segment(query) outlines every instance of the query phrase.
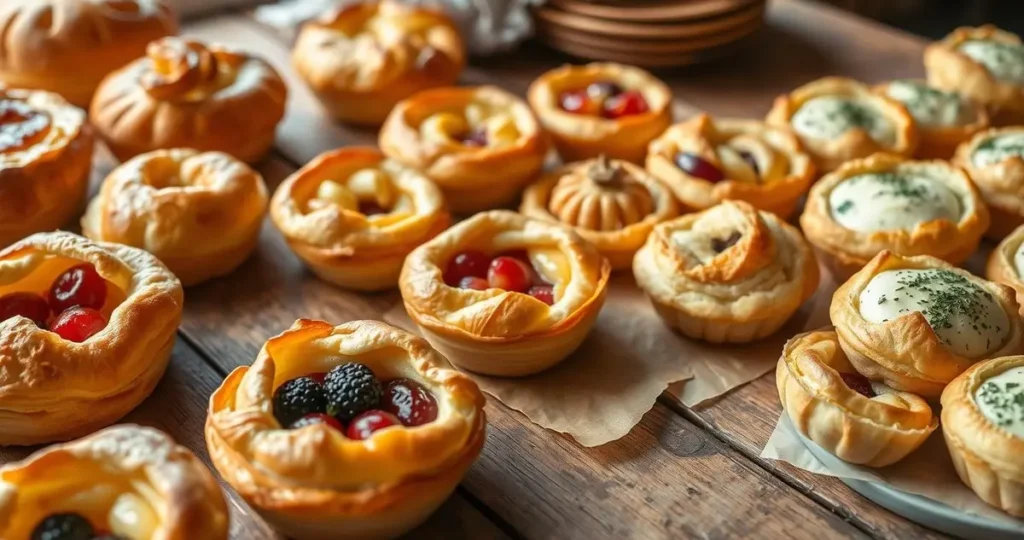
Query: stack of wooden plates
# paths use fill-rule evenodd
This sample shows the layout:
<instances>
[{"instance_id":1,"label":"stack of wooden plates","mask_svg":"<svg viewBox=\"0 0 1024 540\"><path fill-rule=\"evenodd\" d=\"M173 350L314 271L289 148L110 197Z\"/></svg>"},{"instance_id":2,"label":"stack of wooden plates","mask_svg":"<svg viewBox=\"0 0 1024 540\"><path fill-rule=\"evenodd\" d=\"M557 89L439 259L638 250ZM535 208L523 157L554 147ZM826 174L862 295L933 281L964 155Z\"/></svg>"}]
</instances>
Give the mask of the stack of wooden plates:
<instances>
[{"instance_id":1,"label":"stack of wooden plates","mask_svg":"<svg viewBox=\"0 0 1024 540\"><path fill-rule=\"evenodd\" d=\"M762 24L768 0L548 0L547 4L535 10L538 38L557 50L585 59L611 61L649 67L683 66L718 58L733 49L732 45L755 32Z\"/></svg>"}]
</instances>

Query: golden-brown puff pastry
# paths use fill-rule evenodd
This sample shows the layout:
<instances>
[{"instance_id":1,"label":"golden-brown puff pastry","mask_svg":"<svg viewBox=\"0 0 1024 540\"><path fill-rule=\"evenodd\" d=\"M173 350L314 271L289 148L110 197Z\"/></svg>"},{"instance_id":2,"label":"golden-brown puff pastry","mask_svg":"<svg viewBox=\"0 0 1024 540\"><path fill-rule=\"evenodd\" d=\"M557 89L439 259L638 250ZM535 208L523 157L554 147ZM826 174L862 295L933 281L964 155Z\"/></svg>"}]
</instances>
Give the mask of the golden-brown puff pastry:
<instances>
[{"instance_id":1,"label":"golden-brown puff pastry","mask_svg":"<svg viewBox=\"0 0 1024 540\"><path fill-rule=\"evenodd\" d=\"M119 425L69 443L52 446L36 453L23 461L9 464L0 469L0 537L12 539L29 538L34 529L51 515L71 513L87 520L97 534L102 531L122 538L136 540L225 540L228 536L229 517L223 493L209 470L189 449L178 445L167 435L154 429L132 425Z\"/></svg>"},{"instance_id":2,"label":"golden-brown puff pastry","mask_svg":"<svg viewBox=\"0 0 1024 540\"><path fill-rule=\"evenodd\" d=\"M31 445L79 437L117 421L149 395L162 375L170 357L182 311L182 291L180 283L155 257L141 250L116 244L96 243L68 232L38 233L0 251L0 297L17 291L45 295L56 278L73 266L89 262L107 283L105 304L99 310L107 320L106 326L83 342L72 342L38 326L27 317L17 316L0 321L0 445Z\"/></svg>"},{"instance_id":3,"label":"golden-brown puff pastry","mask_svg":"<svg viewBox=\"0 0 1024 540\"><path fill-rule=\"evenodd\" d=\"M1024 225L1016 229L1000 242L996 248L992 251L987 261L986 276L989 280L1007 285L1013 288L1016 293L1018 304L1024 304L1024 263Z\"/></svg>"},{"instance_id":4,"label":"golden-brown puff pastry","mask_svg":"<svg viewBox=\"0 0 1024 540\"><path fill-rule=\"evenodd\" d=\"M873 92L868 86L851 79L836 77L827 77L811 82L777 98L766 119L768 123L791 128L814 160L820 173L830 172L848 160L870 156L877 152L886 152L906 157L912 156L918 144L918 132L913 118L901 102Z\"/></svg>"},{"instance_id":5,"label":"golden-brown puff pastry","mask_svg":"<svg viewBox=\"0 0 1024 540\"><path fill-rule=\"evenodd\" d=\"M610 266L593 245L567 227L505 211L490 211L478 214L456 225L412 252L405 261L400 280L401 293L407 312L431 344L457 366L478 373L502 376L523 376L539 372L560 362L577 348L592 327L604 302ZM480 290L459 288L446 284L444 273L454 256L468 250L476 250L490 254L524 251L540 278L553 286L553 301L550 305L527 294L495 288Z\"/></svg>"},{"instance_id":6,"label":"golden-brown puff pastry","mask_svg":"<svg viewBox=\"0 0 1024 540\"><path fill-rule=\"evenodd\" d=\"M513 201L525 185L540 172L549 149L547 140L530 108L517 97L495 86L438 88L424 91L398 104L387 119L380 133L379 145L386 156L421 172L440 186L451 210L456 213L468 214L508 204Z\"/></svg>"},{"instance_id":7,"label":"golden-brown puff pastry","mask_svg":"<svg viewBox=\"0 0 1024 540\"><path fill-rule=\"evenodd\" d=\"M946 91L929 86L927 82L909 79L892 81L874 87L876 91L903 104L915 121L919 136L919 143L914 155L918 158L927 159L950 159L959 144L969 139L975 134L989 127L989 114L985 108L955 91Z\"/></svg>"},{"instance_id":8,"label":"golden-brown puff pastry","mask_svg":"<svg viewBox=\"0 0 1024 540\"><path fill-rule=\"evenodd\" d=\"M358 538L394 538L424 521L451 493L480 452L485 438L484 398L474 382L450 367L447 361L420 338L377 321L354 321L335 327L320 321L299 320L287 332L268 340L251 367L241 367L232 372L212 397L205 432L211 459L223 478L276 529L299 540ZM284 430L273 415L273 396L277 386L296 377L326 371L345 362L363 363L380 379L411 378L433 394L439 408L434 421L414 427L394 426L375 432L367 440L352 440L326 424Z\"/></svg>"},{"instance_id":9,"label":"golden-brown puff pastry","mask_svg":"<svg viewBox=\"0 0 1024 540\"><path fill-rule=\"evenodd\" d=\"M889 154L877 154L868 158L850 161L821 179L810 191L800 223L806 237L817 249L838 279L845 280L883 250L903 255L931 255L957 265L966 260L975 250L989 223L988 211L977 189L964 171L943 161L911 161Z\"/></svg>"},{"instance_id":10,"label":"golden-brown puff pastry","mask_svg":"<svg viewBox=\"0 0 1024 540\"><path fill-rule=\"evenodd\" d=\"M50 92L6 89L0 87L0 247L6 246L32 233L57 229L65 225L79 210L86 196L93 151L93 136L87 126L84 111L70 105L59 96Z\"/></svg>"},{"instance_id":11,"label":"golden-brown puff pastry","mask_svg":"<svg viewBox=\"0 0 1024 540\"><path fill-rule=\"evenodd\" d=\"M95 90L106 75L142 55L149 42L177 33L177 21L167 4L161 0L4 0L0 7L0 82L12 87L44 90L57 93L78 107L87 108Z\"/></svg>"},{"instance_id":12,"label":"golden-brown puff pastry","mask_svg":"<svg viewBox=\"0 0 1024 540\"><path fill-rule=\"evenodd\" d=\"M899 461L921 445L938 426L938 421L927 402L917 395L894 390L880 383L871 383L854 369L840 347L835 331L823 329L797 335L787 342L776 368L777 389L784 409L798 431L827 451L847 462L874 467L883 467Z\"/></svg>"},{"instance_id":13,"label":"golden-brown puff pastry","mask_svg":"<svg viewBox=\"0 0 1024 540\"><path fill-rule=\"evenodd\" d=\"M380 125L398 102L424 89L455 85L465 62L465 48L457 29L445 14L436 10L386 0L381 2L367 1L357 2L328 12L302 27L292 52L292 61L298 73L311 87L327 110L340 121L364 125Z\"/></svg>"},{"instance_id":14,"label":"golden-brown puff pastry","mask_svg":"<svg viewBox=\"0 0 1024 540\"><path fill-rule=\"evenodd\" d=\"M222 152L200 152L189 149L156 150L137 156L113 170L104 181L98 194L92 201L82 221L83 235L94 240L118 243L144 249L155 255L187 286L230 273L250 255L257 243L268 197L262 176L244 163Z\"/></svg>"},{"instance_id":15,"label":"golden-brown puff pastry","mask_svg":"<svg viewBox=\"0 0 1024 540\"><path fill-rule=\"evenodd\" d=\"M271 204L271 217L293 250L323 279L344 287L360 290L382 290L396 288L401 267L407 254L417 246L442 232L451 222L440 189L421 174L387 158L378 149L367 147L348 147L322 154L286 179L276 191Z\"/></svg>"},{"instance_id":16,"label":"golden-brown puff pastry","mask_svg":"<svg viewBox=\"0 0 1024 540\"><path fill-rule=\"evenodd\" d=\"M928 46L923 56L929 83L937 88L957 92L990 109L993 114L992 120L994 125L1015 125L1024 122L1024 47L1019 36L999 29L991 25L978 27L961 27L943 39Z\"/></svg>"},{"instance_id":17,"label":"golden-brown puff pastry","mask_svg":"<svg viewBox=\"0 0 1024 540\"><path fill-rule=\"evenodd\" d=\"M136 155L158 149L183 148L225 152L247 162L254 162L262 157L272 144L277 123L283 118L287 93L285 83L269 64L256 56L217 45L204 45L195 41L176 38L167 38L149 43L145 56L115 71L103 80L90 106L90 120L118 158L124 161Z\"/></svg>"},{"instance_id":18,"label":"golden-brown puff pastry","mask_svg":"<svg viewBox=\"0 0 1024 540\"><path fill-rule=\"evenodd\" d=\"M1024 126L985 130L957 148L953 163L965 169L977 186L991 213L991 227L985 232L988 238L1000 240L1024 222Z\"/></svg>"},{"instance_id":19,"label":"golden-brown puff pastry","mask_svg":"<svg viewBox=\"0 0 1024 540\"><path fill-rule=\"evenodd\" d=\"M920 395L927 398L937 398L948 383L979 360L1024 352L1024 330L1012 289L1003 285L986 281L936 258L928 256L905 257L883 251L835 291L829 312L844 352L857 371L873 381L880 381L895 389Z\"/></svg>"},{"instance_id":20,"label":"golden-brown puff pastry","mask_svg":"<svg viewBox=\"0 0 1024 540\"><path fill-rule=\"evenodd\" d=\"M765 337L777 331L816 290L819 282L818 266L810 246L797 230L772 213L761 211L742 201L725 201L718 206L657 225L634 259L633 270L638 286L647 294L658 313L668 326L691 338L717 343L742 343Z\"/></svg>"},{"instance_id":21,"label":"golden-brown puff pastry","mask_svg":"<svg viewBox=\"0 0 1024 540\"><path fill-rule=\"evenodd\" d=\"M668 188L635 164L602 156L596 159L566 165L545 175L525 191L520 209L522 214L571 226L585 239L591 242L611 262L613 270L630 268L636 251L642 246L654 225L678 215L677 204Z\"/></svg>"},{"instance_id":22,"label":"golden-brown puff pastry","mask_svg":"<svg viewBox=\"0 0 1024 540\"><path fill-rule=\"evenodd\" d=\"M941 395L943 433L954 465L962 481L987 503L1017 517L1024 517L1024 461L1020 460L1024 452L1024 356L1008 356L980 362L956 378L946 388Z\"/></svg>"},{"instance_id":23,"label":"golden-brown puff pastry","mask_svg":"<svg viewBox=\"0 0 1024 540\"><path fill-rule=\"evenodd\" d=\"M562 158L566 161L578 161L603 155L642 164L647 151L647 145L668 128L672 120L671 104L673 96L667 85L649 73L636 67L612 63L592 63L585 65L567 65L547 72L533 82L528 91L528 100L544 127L550 134ZM593 96L604 91L591 92L590 87L595 85L613 85L620 94L630 94L642 97L643 106L624 107L625 114L608 115L608 108L600 104ZM568 94L577 94L585 105L572 112L564 107ZM618 97L609 95L602 103Z\"/></svg>"},{"instance_id":24,"label":"golden-brown puff pastry","mask_svg":"<svg viewBox=\"0 0 1024 540\"><path fill-rule=\"evenodd\" d=\"M774 212L785 220L794 212L800 199L815 178L815 168L810 156L803 151L795 135L787 128L767 125L759 121L732 119L714 119L710 115L702 113L683 123L672 126L662 135L651 143L645 165L653 175L669 186L676 197L687 208L695 210L707 209L725 200L742 200L759 209Z\"/></svg>"}]
</instances>

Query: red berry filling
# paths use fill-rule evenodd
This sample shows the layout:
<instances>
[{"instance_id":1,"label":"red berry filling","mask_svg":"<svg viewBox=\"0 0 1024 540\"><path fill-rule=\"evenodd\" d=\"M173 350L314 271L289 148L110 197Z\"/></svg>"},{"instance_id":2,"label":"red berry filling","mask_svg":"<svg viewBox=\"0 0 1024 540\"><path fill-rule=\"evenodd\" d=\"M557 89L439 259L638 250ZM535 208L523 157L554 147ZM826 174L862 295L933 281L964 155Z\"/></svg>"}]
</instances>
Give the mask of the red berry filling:
<instances>
[{"instance_id":1,"label":"red berry filling","mask_svg":"<svg viewBox=\"0 0 1024 540\"><path fill-rule=\"evenodd\" d=\"M323 413L310 413L296 421L289 426L289 429L299 429L306 426L324 424L337 430L340 432L344 433L345 429L342 423L334 417Z\"/></svg>"},{"instance_id":2,"label":"red berry filling","mask_svg":"<svg viewBox=\"0 0 1024 540\"><path fill-rule=\"evenodd\" d=\"M394 415L388 412L380 410L370 410L362 413L353 419L346 431L348 438L356 440L364 440L368 438L375 432L391 426L401 425L400 420Z\"/></svg>"},{"instance_id":3,"label":"red berry filling","mask_svg":"<svg viewBox=\"0 0 1024 540\"><path fill-rule=\"evenodd\" d=\"M484 290L490 288L490 284L487 279L476 277L468 276L463 278L458 282L458 287L463 289Z\"/></svg>"},{"instance_id":4,"label":"red berry filling","mask_svg":"<svg viewBox=\"0 0 1024 540\"><path fill-rule=\"evenodd\" d=\"M841 378L849 388L869 398L877 396L871 385L869 380L864 376L857 373L840 373Z\"/></svg>"},{"instance_id":5,"label":"red berry filling","mask_svg":"<svg viewBox=\"0 0 1024 540\"><path fill-rule=\"evenodd\" d=\"M459 285L463 278L468 277L486 278L490 264L491 258L482 252L473 250L468 250L455 255L448 264L444 276L445 283L453 287Z\"/></svg>"},{"instance_id":6,"label":"red berry filling","mask_svg":"<svg viewBox=\"0 0 1024 540\"><path fill-rule=\"evenodd\" d=\"M78 306L86 308L101 309L106 299L107 287L105 279L100 276L91 264L83 263L70 268L57 277L51 287L49 295L49 303L54 312L61 312L72 307Z\"/></svg>"},{"instance_id":7,"label":"red berry filling","mask_svg":"<svg viewBox=\"0 0 1024 540\"><path fill-rule=\"evenodd\" d=\"M720 169L708 161L696 154L688 152L679 152L675 157L676 165L684 172L692 176L711 182L717 182L724 179L724 175Z\"/></svg>"},{"instance_id":8,"label":"red berry filling","mask_svg":"<svg viewBox=\"0 0 1024 540\"><path fill-rule=\"evenodd\" d=\"M359 212L367 216L385 214L389 213L389 211L373 201L361 201L359 204Z\"/></svg>"},{"instance_id":9,"label":"red berry filling","mask_svg":"<svg viewBox=\"0 0 1024 540\"><path fill-rule=\"evenodd\" d=\"M642 93L636 90L629 90L611 97L604 102L604 115L609 118L613 119L642 114L649 111L649 107Z\"/></svg>"},{"instance_id":10,"label":"red berry filling","mask_svg":"<svg viewBox=\"0 0 1024 540\"><path fill-rule=\"evenodd\" d=\"M593 82L583 89L579 89L562 92L559 96L559 104L562 109L573 114L600 116L611 119L647 113L650 108L641 91L635 90L626 90L614 82L602 80Z\"/></svg>"},{"instance_id":11,"label":"red berry filling","mask_svg":"<svg viewBox=\"0 0 1024 540\"><path fill-rule=\"evenodd\" d=\"M483 290L494 288L527 294L549 305L555 302L553 286L542 279L533 266L526 250L518 249L503 252L492 258L479 251L471 250L459 253L449 262L444 275L445 284L464 289Z\"/></svg>"},{"instance_id":12,"label":"red berry filling","mask_svg":"<svg viewBox=\"0 0 1024 540\"><path fill-rule=\"evenodd\" d=\"M526 292L532 283L532 269L519 259L506 256L499 256L492 260L488 272L488 281L492 287L515 292Z\"/></svg>"},{"instance_id":13,"label":"red berry filling","mask_svg":"<svg viewBox=\"0 0 1024 540\"><path fill-rule=\"evenodd\" d=\"M433 421L437 418L438 409L437 404L432 394L418 383L406 378L391 380L386 386L383 401L383 409L396 417L406 426L419 426Z\"/></svg>"},{"instance_id":14,"label":"red berry filling","mask_svg":"<svg viewBox=\"0 0 1024 540\"><path fill-rule=\"evenodd\" d=\"M600 115L602 110L600 101L591 98L585 90L575 90L573 91L563 92L559 97L559 103L562 109L570 113L582 115L595 116Z\"/></svg>"},{"instance_id":15,"label":"red berry filling","mask_svg":"<svg viewBox=\"0 0 1024 540\"><path fill-rule=\"evenodd\" d=\"M486 147L488 143L488 138L486 130L482 129L477 129L466 134L460 137L460 142L465 146L473 147L477 148L482 147Z\"/></svg>"},{"instance_id":16,"label":"red berry filling","mask_svg":"<svg viewBox=\"0 0 1024 540\"><path fill-rule=\"evenodd\" d=\"M527 294L549 305L553 305L554 301L554 293L552 285L535 285L530 288Z\"/></svg>"},{"instance_id":17,"label":"red berry filling","mask_svg":"<svg viewBox=\"0 0 1024 540\"><path fill-rule=\"evenodd\" d=\"M41 296L33 293L25 292L15 292L0 297L0 322L16 316L21 316L30 319L40 328L45 328L50 315L50 308L45 299Z\"/></svg>"},{"instance_id":18,"label":"red berry filling","mask_svg":"<svg viewBox=\"0 0 1024 540\"><path fill-rule=\"evenodd\" d=\"M97 310L90 308L76 306L63 311L49 329L68 341L81 343L102 330L107 324L106 318Z\"/></svg>"}]
</instances>

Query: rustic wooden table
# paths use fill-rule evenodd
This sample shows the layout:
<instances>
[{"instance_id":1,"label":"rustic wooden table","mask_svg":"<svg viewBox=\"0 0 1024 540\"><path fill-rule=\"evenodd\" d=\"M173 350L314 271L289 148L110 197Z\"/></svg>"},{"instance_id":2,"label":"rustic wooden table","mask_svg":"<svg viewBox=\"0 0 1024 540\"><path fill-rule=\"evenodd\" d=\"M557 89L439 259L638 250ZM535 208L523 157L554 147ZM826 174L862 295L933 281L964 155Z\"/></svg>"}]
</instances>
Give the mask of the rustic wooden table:
<instances>
[{"instance_id":1,"label":"rustic wooden table","mask_svg":"<svg viewBox=\"0 0 1024 540\"><path fill-rule=\"evenodd\" d=\"M758 457L781 412L772 372L708 404L691 410L663 398L624 439L596 448L583 448L567 437L540 428L492 398L486 408L489 424L486 446L458 491L412 538L749 538L820 538L843 537L928 538L941 536L872 504L832 478L816 476ZM336 322L378 318L399 300L397 293L366 295L348 293L318 280L303 268L267 219L256 255L234 274L187 291L184 317L170 369L152 396L125 420L160 428L207 460L203 432L208 397L225 375L237 366L250 364L264 342L302 316ZM776 95L819 76L841 74L872 82L895 77L921 76L922 40L826 7L789 0L775 0L769 13L767 27L730 60L662 75L686 110L705 109L719 115L763 117ZM289 112L279 129L276 150L259 166L270 188L321 151L347 145L375 143L376 133L332 124L290 67L288 39L239 12L188 22L186 34L240 46L265 56L290 83ZM521 95L538 74L567 60L546 49L529 47L503 58L479 60L464 75L465 84L495 83ZM278 538L273 531L228 488L232 511L232 539ZM97 184L114 164L109 154L100 149L93 181ZM0 450L0 463L23 457L32 449Z\"/></svg>"}]
</instances>

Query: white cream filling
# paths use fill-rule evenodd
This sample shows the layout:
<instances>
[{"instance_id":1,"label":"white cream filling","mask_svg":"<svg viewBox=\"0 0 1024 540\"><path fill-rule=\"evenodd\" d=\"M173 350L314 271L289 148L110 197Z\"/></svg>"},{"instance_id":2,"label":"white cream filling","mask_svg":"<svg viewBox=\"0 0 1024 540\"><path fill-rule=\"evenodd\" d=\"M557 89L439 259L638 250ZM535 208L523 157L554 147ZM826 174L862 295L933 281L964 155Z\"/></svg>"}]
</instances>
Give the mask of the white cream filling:
<instances>
[{"instance_id":1,"label":"white cream filling","mask_svg":"<svg viewBox=\"0 0 1024 540\"><path fill-rule=\"evenodd\" d=\"M930 126L956 126L970 123L969 110L958 94L931 88L924 84L913 81L894 81L887 86L887 95L903 104L919 124Z\"/></svg>"},{"instance_id":2,"label":"white cream filling","mask_svg":"<svg viewBox=\"0 0 1024 540\"><path fill-rule=\"evenodd\" d=\"M998 79L1017 84L1024 84L1024 45L988 40L969 40L959 46L959 51L981 64L994 76Z\"/></svg>"},{"instance_id":3,"label":"white cream filling","mask_svg":"<svg viewBox=\"0 0 1024 540\"><path fill-rule=\"evenodd\" d=\"M940 182L927 177L891 172L862 174L851 177L837 185L829 195L830 210L834 220L845 228L862 232L872 232L886 230L911 230L921 223L941 219L958 222L961 216L961 203L954 191Z\"/></svg>"},{"instance_id":4,"label":"white cream filling","mask_svg":"<svg viewBox=\"0 0 1024 540\"><path fill-rule=\"evenodd\" d=\"M893 125L879 112L872 105L848 98L833 96L820 96L807 101L800 107L792 117L791 122L793 129L802 136L820 139L835 139L852 128L863 128L876 142L885 146L894 146L896 137Z\"/></svg>"},{"instance_id":5,"label":"white cream filling","mask_svg":"<svg viewBox=\"0 0 1024 540\"><path fill-rule=\"evenodd\" d=\"M1019 278L1024 278L1024 242L1022 242L1015 252L1013 261L1015 270Z\"/></svg>"},{"instance_id":6,"label":"white cream filling","mask_svg":"<svg viewBox=\"0 0 1024 540\"><path fill-rule=\"evenodd\" d=\"M984 167L998 163L1006 159L1014 156L1024 158L1024 132L1001 135L997 135L981 142L975 149L971 158L974 165L978 167Z\"/></svg>"},{"instance_id":7,"label":"white cream filling","mask_svg":"<svg viewBox=\"0 0 1024 540\"><path fill-rule=\"evenodd\" d=\"M1019 438L1024 438L1024 367L1014 367L990 378L981 384L975 392L973 397L981 413L992 423Z\"/></svg>"}]
</instances>

